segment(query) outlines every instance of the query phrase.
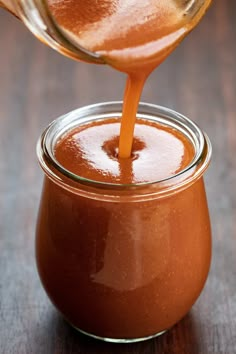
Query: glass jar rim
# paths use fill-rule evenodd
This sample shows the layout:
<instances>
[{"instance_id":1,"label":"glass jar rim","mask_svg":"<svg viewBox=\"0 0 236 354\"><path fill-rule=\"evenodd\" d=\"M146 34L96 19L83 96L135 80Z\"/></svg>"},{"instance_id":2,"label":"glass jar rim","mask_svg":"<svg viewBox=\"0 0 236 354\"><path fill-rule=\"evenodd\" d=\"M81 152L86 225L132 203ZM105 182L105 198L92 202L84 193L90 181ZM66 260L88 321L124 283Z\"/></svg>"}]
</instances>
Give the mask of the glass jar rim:
<instances>
[{"instance_id":1,"label":"glass jar rim","mask_svg":"<svg viewBox=\"0 0 236 354\"><path fill-rule=\"evenodd\" d=\"M167 125L167 123L187 136L194 147L195 151L194 159L183 169L177 173L161 180L131 184L120 184L97 181L85 178L75 174L63 167L56 159L54 155L54 147L59 138L67 132L80 125L96 120L108 118L120 118L122 110L122 101L112 101L110 102L97 103L79 108L57 118L46 128L40 137L37 144L37 154L40 165L47 176L52 180L63 187L75 191L83 190L87 187L87 192L113 196L124 194L131 194L144 195L151 195L155 194L162 195L183 189L201 177L208 166L211 158L212 150L210 141L208 137L198 126L198 125L183 115L171 109L148 103L140 102L137 117L143 119L147 119L160 122Z\"/></svg>"}]
</instances>

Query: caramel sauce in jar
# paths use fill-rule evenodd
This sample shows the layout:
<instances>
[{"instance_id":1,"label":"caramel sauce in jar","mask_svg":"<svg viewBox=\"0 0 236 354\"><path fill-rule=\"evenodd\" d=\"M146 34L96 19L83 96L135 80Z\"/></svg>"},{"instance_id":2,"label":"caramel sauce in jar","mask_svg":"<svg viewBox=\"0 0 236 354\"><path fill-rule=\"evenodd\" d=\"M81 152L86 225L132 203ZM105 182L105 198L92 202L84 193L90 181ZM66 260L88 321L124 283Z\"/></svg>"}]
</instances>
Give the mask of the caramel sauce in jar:
<instances>
[{"instance_id":1,"label":"caramel sauce in jar","mask_svg":"<svg viewBox=\"0 0 236 354\"><path fill-rule=\"evenodd\" d=\"M211 150L208 139L195 124L173 111L152 105L141 105L134 134L133 153L129 159L118 158L119 121L121 114L121 104L108 103L83 108L57 120L44 133L38 146L39 160L45 172L45 179L37 227L36 250L38 268L41 280L50 299L69 322L79 330L99 338L114 341L128 341L141 340L160 334L171 327L187 313L200 294L208 274L211 256L211 231L203 178L203 173L208 166Z\"/></svg>"}]
</instances>

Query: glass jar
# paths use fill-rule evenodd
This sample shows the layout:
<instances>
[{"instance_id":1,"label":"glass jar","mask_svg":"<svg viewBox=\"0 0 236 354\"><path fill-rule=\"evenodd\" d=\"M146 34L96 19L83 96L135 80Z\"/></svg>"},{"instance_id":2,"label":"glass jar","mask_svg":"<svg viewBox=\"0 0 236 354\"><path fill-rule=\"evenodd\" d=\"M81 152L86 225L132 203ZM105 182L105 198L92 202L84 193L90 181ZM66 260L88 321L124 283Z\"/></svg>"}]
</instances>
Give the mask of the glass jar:
<instances>
[{"instance_id":1,"label":"glass jar","mask_svg":"<svg viewBox=\"0 0 236 354\"><path fill-rule=\"evenodd\" d=\"M194 147L195 155L190 164L183 170L170 178L152 183L145 183L133 185L118 185L87 180L68 171L59 164L54 155L54 148L57 141L66 132L80 125L98 120L121 116L122 102L110 102L81 108L57 119L44 131L38 143L37 150L38 158L45 175L42 197L39 211L36 236L36 255L39 274L43 285L50 299L70 324L80 331L91 336L108 341L121 342L139 341L161 334L175 324L187 313L198 297L204 285L209 271L211 256L211 235L208 209L203 178L203 174L208 166L211 155L211 146L208 138L192 121L178 113L163 107L142 103L139 107L138 117L156 122L168 127L172 127L186 136Z\"/></svg>"}]
</instances>

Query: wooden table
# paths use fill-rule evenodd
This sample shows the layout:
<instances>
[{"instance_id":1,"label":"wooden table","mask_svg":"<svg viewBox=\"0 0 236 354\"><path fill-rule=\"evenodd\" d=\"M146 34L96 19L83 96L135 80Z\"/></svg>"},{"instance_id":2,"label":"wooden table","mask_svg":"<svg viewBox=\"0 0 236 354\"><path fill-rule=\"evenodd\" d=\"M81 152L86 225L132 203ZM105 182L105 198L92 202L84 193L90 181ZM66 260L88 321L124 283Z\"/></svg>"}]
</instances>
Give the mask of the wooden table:
<instances>
[{"instance_id":1,"label":"wooden table","mask_svg":"<svg viewBox=\"0 0 236 354\"><path fill-rule=\"evenodd\" d=\"M203 354L236 354L236 169L236 30L235 22L236 10L236 0L215 0L213 6L201 24L162 66L151 76L144 90L143 100L168 106L181 112L195 120L210 136L214 151L211 167L205 176L213 231L213 257L210 275L203 293L188 316L162 337L139 344L129 345L118 345L106 344L85 338L67 325L48 300L40 283L35 266L34 247L34 232L43 174L38 166L35 151L35 144L43 128L54 118L79 106L104 100L121 99L125 77L109 68L77 63L63 57L37 41L22 24L4 11L0 11L0 354L20 354L79 353L86 354L129 353L152 354L156 353Z\"/></svg>"}]
</instances>

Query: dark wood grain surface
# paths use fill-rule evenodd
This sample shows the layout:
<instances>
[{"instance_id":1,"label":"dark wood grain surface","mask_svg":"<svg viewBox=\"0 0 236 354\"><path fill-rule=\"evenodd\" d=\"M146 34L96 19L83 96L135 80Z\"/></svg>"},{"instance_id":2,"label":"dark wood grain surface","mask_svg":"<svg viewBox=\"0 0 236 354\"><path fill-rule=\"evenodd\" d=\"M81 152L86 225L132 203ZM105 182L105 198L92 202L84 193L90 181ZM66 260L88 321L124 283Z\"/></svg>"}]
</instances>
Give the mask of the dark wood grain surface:
<instances>
[{"instance_id":1,"label":"dark wood grain surface","mask_svg":"<svg viewBox=\"0 0 236 354\"><path fill-rule=\"evenodd\" d=\"M143 93L143 100L168 106L177 110L192 118L209 134L214 150L211 166L206 175L206 183L213 230L213 259L210 275L204 291L188 316L161 338L134 345L111 345L87 339L68 326L49 302L42 288L36 271L34 253L34 231L43 175L37 163L34 145L43 128L54 118L79 106L95 102L121 98L125 77L109 68L74 62L61 56L35 39L23 25L9 14L0 10L0 353L35 354L61 353L102 354L114 353L153 354L161 353L190 354L236 354L236 181L236 0L216 0L201 24L175 52L150 78Z\"/></svg>"}]
</instances>

